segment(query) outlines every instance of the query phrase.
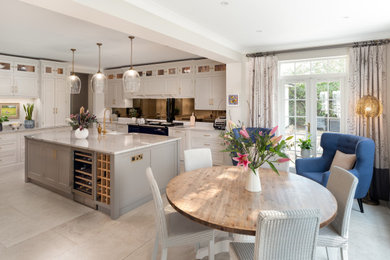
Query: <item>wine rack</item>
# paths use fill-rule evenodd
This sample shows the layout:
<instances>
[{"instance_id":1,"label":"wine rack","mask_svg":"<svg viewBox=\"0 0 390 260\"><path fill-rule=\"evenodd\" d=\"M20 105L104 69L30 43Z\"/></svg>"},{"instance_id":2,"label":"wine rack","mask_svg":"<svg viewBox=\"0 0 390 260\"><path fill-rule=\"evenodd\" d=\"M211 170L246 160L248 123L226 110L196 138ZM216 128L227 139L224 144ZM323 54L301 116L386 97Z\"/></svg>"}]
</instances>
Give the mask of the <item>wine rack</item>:
<instances>
[{"instance_id":1,"label":"wine rack","mask_svg":"<svg viewBox=\"0 0 390 260\"><path fill-rule=\"evenodd\" d=\"M84 194L93 197L93 155L90 153L79 151L74 151L74 170L73 189L78 191Z\"/></svg>"},{"instance_id":2,"label":"wine rack","mask_svg":"<svg viewBox=\"0 0 390 260\"><path fill-rule=\"evenodd\" d=\"M106 154L98 153L97 156L97 162L96 181L96 185L97 201L110 205L110 183L111 179L110 168L111 164L110 159L110 155Z\"/></svg>"}]
</instances>

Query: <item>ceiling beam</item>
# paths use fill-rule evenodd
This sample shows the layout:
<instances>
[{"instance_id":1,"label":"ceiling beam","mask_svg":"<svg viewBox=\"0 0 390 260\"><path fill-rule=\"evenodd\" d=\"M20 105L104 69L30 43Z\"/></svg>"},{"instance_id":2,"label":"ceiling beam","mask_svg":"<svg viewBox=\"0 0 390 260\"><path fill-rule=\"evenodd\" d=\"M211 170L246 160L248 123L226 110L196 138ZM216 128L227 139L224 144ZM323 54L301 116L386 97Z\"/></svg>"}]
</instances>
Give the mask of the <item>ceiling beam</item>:
<instances>
[{"instance_id":1,"label":"ceiling beam","mask_svg":"<svg viewBox=\"0 0 390 260\"><path fill-rule=\"evenodd\" d=\"M183 51L224 63L229 63L240 62L246 59L244 55L237 51L220 44L213 40L173 23L122 0L20 0L26 3L30 4L95 24L104 27L164 45Z\"/></svg>"}]
</instances>

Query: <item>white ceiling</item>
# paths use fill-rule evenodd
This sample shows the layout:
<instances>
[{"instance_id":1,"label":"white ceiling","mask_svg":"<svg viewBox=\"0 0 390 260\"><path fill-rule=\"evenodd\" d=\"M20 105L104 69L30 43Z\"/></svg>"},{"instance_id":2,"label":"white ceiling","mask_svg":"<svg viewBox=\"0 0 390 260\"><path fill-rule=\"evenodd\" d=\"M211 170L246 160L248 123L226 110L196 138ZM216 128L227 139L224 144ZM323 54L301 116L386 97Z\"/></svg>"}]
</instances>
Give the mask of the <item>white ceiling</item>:
<instances>
[{"instance_id":1,"label":"white ceiling","mask_svg":"<svg viewBox=\"0 0 390 260\"><path fill-rule=\"evenodd\" d=\"M130 64L130 42L128 35L90 23L73 18L14 0L1 0L0 16L2 21L0 24L0 53L24 56L59 60L66 61L71 61L71 48L76 48L76 66L81 67L93 68L97 67L98 57L98 49L96 45L97 42L102 42L102 67L112 67L126 65ZM162 45L138 38L134 40L133 64L139 64L182 59L195 58L198 56L181 51Z\"/></svg>"},{"instance_id":2,"label":"white ceiling","mask_svg":"<svg viewBox=\"0 0 390 260\"><path fill-rule=\"evenodd\" d=\"M134 5L189 29L201 34L242 53L317 46L383 38L390 37L390 0L384 0L254 0L195 0L191 1L175 0L122 0L128 3ZM220 4L226 2L227 5Z\"/></svg>"}]
</instances>

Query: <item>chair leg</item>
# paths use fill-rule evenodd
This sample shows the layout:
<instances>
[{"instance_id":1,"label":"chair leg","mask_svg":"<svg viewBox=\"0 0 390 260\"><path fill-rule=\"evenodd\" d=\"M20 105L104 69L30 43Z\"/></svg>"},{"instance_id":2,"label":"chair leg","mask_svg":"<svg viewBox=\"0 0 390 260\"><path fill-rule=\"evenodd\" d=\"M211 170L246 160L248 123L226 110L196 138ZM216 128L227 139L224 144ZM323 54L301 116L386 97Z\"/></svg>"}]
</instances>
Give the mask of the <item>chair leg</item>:
<instances>
[{"instance_id":1,"label":"chair leg","mask_svg":"<svg viewBox=\"0 0 390 260\"><path fill-rule=\"evenodd\" d=\"M348 260L348 248L346 247L344 248L340 248L341 258L343 260Z\"/></svg>"},{"instance_id":2,"label":"chair leg","mask_svg":"<svg viewBox=\"0 0 390 260\"><path fill-rule=\"evenodd\" d=\"M157 232L156 236L152 255L152 260L157 260L157 255L159 244L159 235Z\"/></svg>"},{"instance_id":3,"label":"chair leg","mask_svg":"<svg viewBox=\"0 0 390 260\"><path fill-rule=\"evenodd\" d=\"M329 257L329 251L328 247L325 247L327 258L327 260L331 259Z\"/></svg>"},{"instance_id":4,"label":"chair leg","mask_svg":"<svg viewBox=\"0 0 390 260\"><path fill-rule=\"evenodd\" d=\"M162 248L161 255L161 260L167 260L167 256L168 250L167 248Z\"/></svg>"},{"instance_id":5,"label":"chair leg","mask_svg":"<svg viewBox=\"0 0 390 260\"><path fill-rule=\"evenodd\" d=\"M364 213L363 204L363 203L362 199L357 199L361 213Z\"/></svg>"},{"instance_id":6,"label":"chair leg","mask_svg":"<svg viewBox=\"0 0 390 260\"><path fill-rule=\"evenodd\" d=\"M214 253L215 255L214 248L214 237L213 239L209 241L209 245L208 252L209 256L208 259L210 260L214 260Z\"/></svg>"}]
</instances>

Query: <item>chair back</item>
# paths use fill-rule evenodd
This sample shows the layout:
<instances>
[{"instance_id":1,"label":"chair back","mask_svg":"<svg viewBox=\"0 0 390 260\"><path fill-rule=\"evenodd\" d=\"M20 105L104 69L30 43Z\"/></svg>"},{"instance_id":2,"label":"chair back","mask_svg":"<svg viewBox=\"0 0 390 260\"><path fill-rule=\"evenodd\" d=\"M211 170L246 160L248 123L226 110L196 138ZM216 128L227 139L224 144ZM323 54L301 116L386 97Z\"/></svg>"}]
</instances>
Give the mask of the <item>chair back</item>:
<instances>
[{"instance_id":1,"label":"chair back","mask_svg":"<svg viewBox=\"0 0 390 260\"><path fill-rule=\"evenodd\" d=\"M256 238L254 254L254 260L260 260L281 259L298 260L315 259L315 252L320 220L320 213L319 209L302 209L300 210L272 211L273 210L262 211L259 213L256 233Z\"/></svg>"},{"instance_id":2,"label":"chair back","mask_svg":"<svg viewBox=\"0 0 390 260\"><path fill-rule=\"evenodd\" d=\"M200 149L195 149L185 150L184 153L184 160L185 172L190 171L202 168L208 168L213 166L211 150L208 148L198 148Z\"/></svg>"},{"instance_id":3,"label":"chair back","mask_svg":"<svg viewBox=\"0 0 390 260\"><path fill-rule=\"evenodd\" d=\"M156 229L158 233L159 231L160 241L163 243L166 239L168 235L167 228L167 224L166 220L164 207L159 188L153 174L152 170L149 166L146 170L146 173L148 180L152 193L154 202L156 217Z\"/></svg>"},{"instance_id":4,"label":"chair back","mask_svg":"<svg viewBox=\"0 0 390 260\"><path fill-rule=\"evenodd\" d=\"M335 197L337 201L337 214L335 220L331 224L341 236L347 238L348 236L349 224L355 191L358 183L358 179L352 174L348 171L339 167L335 166L332 167L330 176L327 184L327 188Z\"/></svg>"}]
</instances>

